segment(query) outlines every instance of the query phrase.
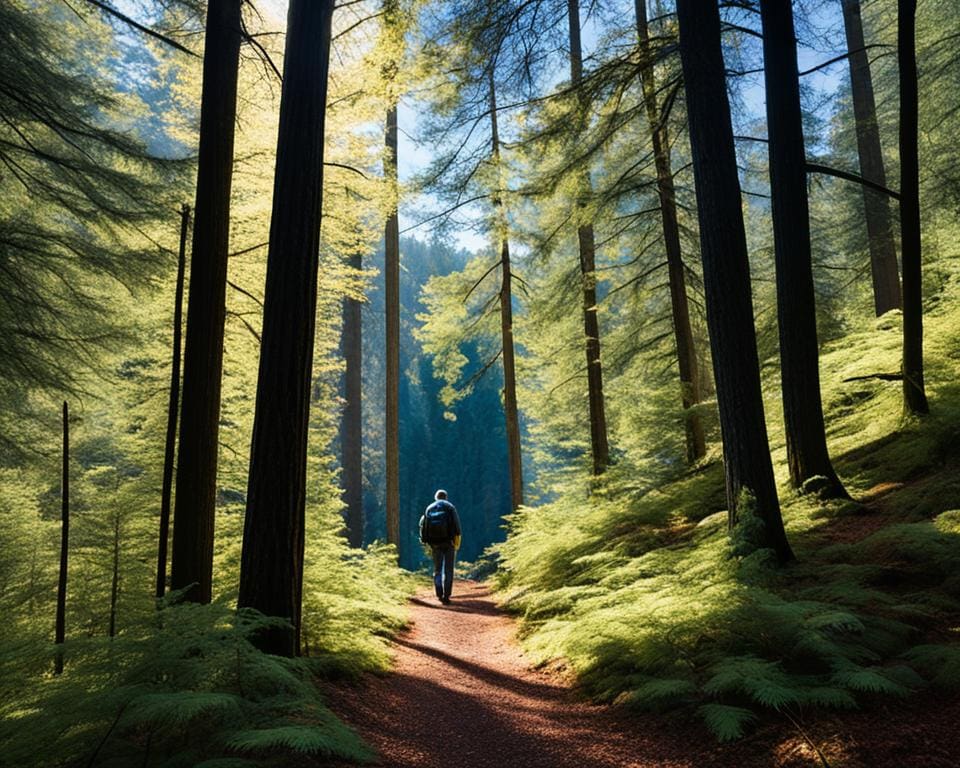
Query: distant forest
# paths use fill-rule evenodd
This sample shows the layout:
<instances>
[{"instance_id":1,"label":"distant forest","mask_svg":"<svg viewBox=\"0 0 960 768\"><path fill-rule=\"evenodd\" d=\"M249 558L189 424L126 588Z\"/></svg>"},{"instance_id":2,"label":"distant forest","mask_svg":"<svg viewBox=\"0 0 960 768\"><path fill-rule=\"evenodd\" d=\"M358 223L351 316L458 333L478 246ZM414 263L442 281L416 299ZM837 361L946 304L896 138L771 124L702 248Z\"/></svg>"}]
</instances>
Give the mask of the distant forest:
<instances>
[{"instance_id":1,"label":"distant forest","mask_svg":"<svg viewBox=\"0 0 960 768\"><path fill-rule=\"evenodd\" d=\"M443 382L435 376L432 359L423 349L415 331L423 326L421 292L431 277L447 275L463 268L472 256L437 239L427 243L413 238L400 240L401 267L400 432L401 565L412 569L424 563L425 551L417 541L417 521L437 489L444 488L458 509L464 531L462 558L473 562L492 542L501 541L507 536L503 517L510 512L510 481L501 402L502 372L498 366L489 367L475 382L468 396L448 408L440 401ZM386 538L384 506L385 502L383 413L384 351L383 251L381 247L365 266L375 271L363 310L364 541ZM468 360L463 375L468 379L481 372L483 363L474 343L464 342L463 351Z\"/></svg>"}]
</instances>

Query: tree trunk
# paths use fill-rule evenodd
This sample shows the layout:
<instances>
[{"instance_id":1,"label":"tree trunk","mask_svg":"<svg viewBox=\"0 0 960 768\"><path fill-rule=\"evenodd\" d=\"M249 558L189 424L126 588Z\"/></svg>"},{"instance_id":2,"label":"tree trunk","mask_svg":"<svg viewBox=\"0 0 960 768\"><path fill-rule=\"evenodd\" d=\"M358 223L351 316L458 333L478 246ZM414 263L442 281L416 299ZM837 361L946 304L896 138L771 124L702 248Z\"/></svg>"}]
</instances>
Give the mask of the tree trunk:
<instances>
[{"instance_id":1,"label":"tree trunk","mask_svg":"<svg viewBox=\"0 0 960 768\"><path fill-rule=\"evenodd\" d=\"M501 284L499 296L501 321L502 360L504 377L504 388L503 397L511 493L511 510L517 510L523 503L523 480L521 442L516 384L515 351L513 336L512 291L512 273L506 210L502 196L500 147L495 82L491 68L489 80L490 96L492 158L496 168L498 188L494 197L497 233L500 243L500 256Z\"/></svg>"},{"instance_id":2,"label":"tree trunk","mask_svg":"<svg viewBox=\"0 0 960 768\"><path fill-rule=\"evenodd\" d=\"M58 647L55 657L55 674L59 675L63 672L64 660L62 647L65 640L65 612L68 566L69 520L69 414L68 405L65 400L62 409L62 469L61 492L61 536L60 561L56 610L55 633L55 643Z\"/></svg>"},{"instance_id":3,"label":"tree trunk","mask_svg":"<svg viewBox=\"0 0 960 768\"><path fill-rule=\"evenodd\" d=\"M862 24L860 0L841 0L848 50L860 169L862 177L886 187L886 180L872 80ZM875 312L877 316L901 306L901 295L895 244L888 199L881 193L864 186L863 194L873 285Z\"/></svg>"},{"instance_id":4,"label":"tree trunk","mask_svg":"<svg viewBox=\"0 0 960 768\"><path fill-rule=\"evenodd\" d=\"M609 450L603 390L603 381L596 287L595 256L595 237L592 223L580 223L577 234L582 285L582 300L587 370L592 459L592 471L595 476L602 474L609 463ZM575 89L580 86L582 79L582 55L579 10L578 0L568 0L571 84ZM588 198L592 192L589 175L585 174L581 181L581 193ZM582 198L578 203L580 210L586 206Z\"/></svg>"},{"instance_id":5,"label":"tree trunk","mask_svg":"<svg viewBox=\"0 0 960 768\"><path fill-rule=\"evenodd\" d=\"M641 75L645 106L650 129L657 176L657 186L665 248L667 257L673 324L681 387L682 404L685 414L686 450L688 462L693 463L706 454L704 430L699 414L690 410L701 401L697 355L691 327L679 230L669 141L665 122L657 107L657 91L652 50L650 46L646 4L646 0L635 0L636 21L643 62Z\"/></svg>"},{"instance_id":6,"label":"tree trunk","mask_svg":"<svg viewBox=\"0 0 960 768\"><path fill-rule=\"evenodd\" d=\"M916 0L898 0L898 49L900 100L900 124L899 141L901 177L900 184L900 207L903 284L903 360L902 364L905 410L910 413L924 414L929 412L924 383L923 354L921 239L921 222L919 196L918 115L918 89L915 50L915 30Z\"/></svg>"},{"instance_id":7,"label":"tree trunk","mask_svg":"<svg viewBox=\"0 0 960 768\"><path fill-rule=\"evenodd\" d=\"M155 596L159 599L164 597L166 582L166 570L173 474L175 457L177 422L179 408L182 314L186 247L190 216L190 207L185 203L181 209L181 221L178 266L176 282L173 328L172 360L165 449L162 479L160 519Z\"/></svg>"},{"instance_id":8,"label":"tree trunk","mask_svg":"<svg viewBox=\"0 0 960 768\"><path fill-rule=\"evenodd\" d=\"M761 0L770 180L775 253L782 391L787 457L791 484L800 489L806 480L818 475L827 479L820 493L835 497L847 497L846 493L832 466L826 443L820 388L815 293L812 268L806 162L799 87L796 42L791 0Z\"/></svg>"},{"instance_id":9,"label":"tree trunk","mask_svg":"<svg viewBox=\"0 0 960 768\"><path fill-rule=\"evenodd\" d=\"M748 489L756 499L755 514L764 522L764 543L774 549L780 561L792 560L792 553L784 531L767 440L752 304L749 266L741 203L741 196L721 45L719 9L715 3L696 0L677 0L677 12L696 190L707 313L723 443L729 526L736 525L741 492Z\"/></svg>"},{"instance_id":10,"label":"tree trunk","mask_svg":"<svg viewBox=\"0 0 960 768\"><path fill-rule=\"evenodd\" d=\"M345 298L343 305L343 322L341 340L341 353L345 361L344 386L345 405L342 413L340 433L343 500L346 505L346 524L348 541L351 547L360 548L363 543L362 412L362 302L353 298ZM358 252L350 257L350 266L359 271L362 267L362 257Z\"/></svg>"},{"instance_id":11,"label":"tree trunk","mask_svg":"<svg viewBox=\"0 0 960 768\"><path fill-rule=\"evenodd\" d=\"M292 0L289 6L264 307L261 350L241 563L239 606L255 608L266 615L288 619L292 626L263 631L257 638L258 646L268 652L292 657L298 650L303 567L306 463L315 328L322 193L324 129L333 0Z\"/></svg>"},{"instance_id":12,"label":"tree trunk","mask_svg":"<svg viewBox=\"0 0 960 768\"><path fill-rule=\"evenodd\" d=\"M386 464L386 529L388 542L397 545L398 557L402 557L400 532L399 465L399 391L400 369L400 303L399 290L400 268L398 211L395 204L387 219L385 227L385 299L386 351L385 442ZM398 155L397 108L395 104L388 109L387 115L385 139L387 154L385 165L385 175L395 192L397 188L397 161Z\"/></svg>"},{"instance_id":13,"label":"tree trunk","mask_svg":"<svg viewBox=\"0 0 960 768\"><path fill-rule=\"evenodd\" d=\"M173 590L186 589L185 599L205 603L211 600L217 468L230 207L241 17L241 0L210 0L207 10L196 200L190 278L179 445L177 468L171 582Z\"/></svg>"}]
</instances>

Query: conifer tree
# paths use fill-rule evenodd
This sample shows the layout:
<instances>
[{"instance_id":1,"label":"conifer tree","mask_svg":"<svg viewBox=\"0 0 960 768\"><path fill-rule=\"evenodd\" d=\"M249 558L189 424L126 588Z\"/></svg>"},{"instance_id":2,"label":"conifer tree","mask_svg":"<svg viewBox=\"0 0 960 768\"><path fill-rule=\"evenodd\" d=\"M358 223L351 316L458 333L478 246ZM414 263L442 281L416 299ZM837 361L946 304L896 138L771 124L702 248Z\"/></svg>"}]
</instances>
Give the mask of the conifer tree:
<instances>
[{"instance_id":1,"label":"conifer tree","mask_svg":"<svg viewBox=\"0 0 960 768\"><path fill-rule=\"evenodd\" d=\"M400 344L400 257L398 201L394 201L388 214L385 226L385 299L386 387L385 405L386 503L386 530L388 542L400 547L400 504L399 489L400 463L399 428ZM385 131L386 156L384 162L384 172L396 200L398 180L397 96L392 90L398 62L390 61L385 64L385 76L388 86L388 103ZM384 26L390 33L399 25L397 0L384 0Z\"/></svg>"},{"instance_id":2,"label":"conifer tree","mask_svg":"<svg viewBox=\"0 0 960 768\"><path fill-rule=\"evenodd\" d=\"M820 389L815 297L812 264L805 153L793 15L790 0L761 0L767 119L769 139L769 166L775 253L782 389L788 467L792 484L799 489L813 477L823 478L820 494L844 497L846 493L832 466L826 444Z\"/></svg>"},{"instance_id":3,"label":"conifer tree","mask_svg":"<svg viewBox=\"0 0 960 768\"><path fill-rule=\"evenodd\" d=\"M173 475L175 456L177 419L179 408L182 320L182 313L187 239L190 219L190 208L185 203L181 209L181 224L174 306L173 323L172 355L165 448L162 483L155 595L158 599L164 597L166 582L167 553L168 547Z\"/></svg>"},{"instance_id":4,"label":"conifer tree","mask_svg":"<svg viewBox=\"0 0 960 768\"><path fill-rule=\"evenodd\" d=\"M926 414L929 410L924 384L921 223L919 192L919 152L918 143L919 129L918 82L916 58L916 0L898 0L898 39L897 46L899 69L900 101L900 124L899 139L900 161L900 207L903 286L903 350L902 371L905 411L914 414Z\"/></svg>"},{"instance_id":5,"label":"conifer tree","mask_svg":"<svg viewBox=\"0 0 960 768\"><path fill-rule=\"evenodd\" d=\"M667 256L673 327L681 386L681 397L685 415L687 459L692 462L702 458L706 451L704 431L700 416L690 410L701 401L699 367L690 320L684 264L682 256L675 189L667 124L658 106L658 86L655 75L654 54L651 46L647 15L646 0L635 0L636 23L640 46L643 98L648 121L656 169L657 185L665 250Z\"/></svg>"},{"instance_id":6,"label":"conifer tree","mask_svg":"<svg viewBox=\"0 0 960 768\"><path fill-rule=\"evenodd\" d=\"M491 129L491 157L496 180L493 201L495 209L495 232L500 244L499 270L501 277L499 296L501 336L501 354L504 378L503 402L507 437L511 495L511 508L517 510L523 503L524 495L520 428L517 392L515 349L513 334L513 309L512 270L507 218L504 201L503 172L501 165L501 146L498 123L494 59L489 72L490 119Z\"/></svg>"},{"instance_id":7,"label":"conifer tree","mask_svg":"<svg viewBox=\"0 0 960 768\"><path fill-rule=\"evenodd\" d=\"M577 226L577 235L582 286L582 300L591 437L592 469L594 475L602 474L609 462L609 449L603 387L603 374L596 283L596 250L593 223L589 221L581 221L578 215ZM571 87L577 89L581 88L583 73L579 0L567 0L568 8ZM593 190L587 172L580 181L578 206L583 212Z\"/></svg>"},{"instance_id":8,"label":"conifer tree","mask_svg":"<svg viewBox=\"0 0 960 768\"><path fill-rule=\"evenodd\" d=\"M241 35L241 0L210 0L207 9L197 184L184 359L171 573L172 589L186 589L185 599L203 603L210 602L212 590L214 530L216 499L225 303L238 70Z\"/></svg>"},{"instance_id":9,"label":"conifer tree","mask_svg":"<svg viewBox=\"0 0 960 768\"><path fill-rule=\"evenodd\" d=\"M291 0L288 15L272 215L264 303L263 328L244 530L238 605L288 620L289 627L274 627L260 636L259 643L265 651L290 657L298 652L301 617L308 428L316 315L323 169L324 129L333 0Z\"/></svg>"},{"instance_id":10,"label":"conifer tree","mask_svg":"<svg viewBox=\"0 0 960 768\"><path fill-rule=\"evenodd\" d=\"M882 186L886 187L886 177L882 152L873 83L863 29L860 0L841 0L847 44L860 170L861 176ZM864 185L862 189L872 276L875 312L877 316L901 306L901 296L899 272L888 198L883 193Z\"/></svg>"},{"instance_id":11,"label":"conifer tree","mask_svg":"<svg viewBox=\"0 0 960 768\"><path fill-rule=\"evenodd\" d=\"M362 430L363 417L362 408L362 303L359 298L347 296L343 299L342 319L341 352L345 367L343 380L344 406L340 424L340 437L343 499L345 504L347 537L351 547L361 547L363 543L364 523L363 511ZM358 273L362 267L362 255L358 252L351 255L350 264Z\"/></svg>"},{"instance_id":12,"label":"conifer tree","mask_svg":"<svg viewBox=\"0 0 960 768\"><path fill-rule=\"evenodd\" d=\"M732 126L726 87L719 10L713 0L677 0L677 13L700 227L701 251L709 328L723 444L729 527L735 526L744 490L752 494L756 501L756 514L764 524L764 544L774 549L780 562L793 557L783 526L767 440L752 303L750 275Z\"/></svg>"}]
</instances>

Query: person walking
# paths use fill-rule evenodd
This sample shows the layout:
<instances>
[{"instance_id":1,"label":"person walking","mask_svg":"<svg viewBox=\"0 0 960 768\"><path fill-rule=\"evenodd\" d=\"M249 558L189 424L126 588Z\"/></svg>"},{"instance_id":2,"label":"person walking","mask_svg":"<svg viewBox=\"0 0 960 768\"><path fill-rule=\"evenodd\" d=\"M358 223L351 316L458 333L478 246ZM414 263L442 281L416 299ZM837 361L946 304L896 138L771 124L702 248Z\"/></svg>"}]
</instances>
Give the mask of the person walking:
<instances>
[{"instance_id":1,"label":"person walking","mask_svg":"<svg viewBox=\"0 0 960 768\"><path fill-rule=\"evenodd\" d=\"M427 507L419 522L420 540L431 547L434 566L434 583L437 597L444 604L450 604L456 551L460 546L462 533L458 514L454 505L447 500L447 491L440 489L435 492L435 501Z\"/></svg>"}]
</instances>

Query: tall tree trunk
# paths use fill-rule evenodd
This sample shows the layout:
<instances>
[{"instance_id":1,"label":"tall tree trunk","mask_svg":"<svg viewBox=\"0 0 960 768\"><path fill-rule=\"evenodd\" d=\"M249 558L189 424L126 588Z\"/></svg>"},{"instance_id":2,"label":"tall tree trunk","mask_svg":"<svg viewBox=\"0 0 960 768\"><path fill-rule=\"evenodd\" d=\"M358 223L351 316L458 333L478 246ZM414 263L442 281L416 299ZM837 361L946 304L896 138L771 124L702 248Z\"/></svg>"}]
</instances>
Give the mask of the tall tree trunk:
<instances>
[{"instance_id":1,"label":"tall tree trunk","mask_svg":"<svg viewBox=\"0 0 960 768\"><path fill-rule=\"evenodd\" d=\"M826 443L820 387L815 294L812 268L806 161L799 87L796 42L791 0L761 0L767 120L769 140L769 166L775 251L782 391L787 457L791 483L799 489L807 479L817 476L826 478L826 486L818 490L825 495L846 498L846 493L832 466Z\"/></svg>"},{"instance_id":2,"label":"tall tree trunk","mask_svg":"<svg viewBox=\"0 0 960 768\"><path fill-rule=\"evenodd\" d=\"M316 311L322 192L324 129L333 0L291 0L288 13L270 237L265 290L261 350L241 563L239 606L254 608L267 615L289 619L291 627L267 630L256 639L260 647L270 653L291 656L298 652L303 568L306 463Z\"/></svg>"},{"instance_id":3,"label":"tall tree trunk","mask_svg":"<svg viewBox=\"0 0 960 768\"><path fill-rule=\"evenodd\" d=\"M681 395L685 416L686 449L688 462L695 462L706 454L704 430L699 414L690 410L701 401L697 355L690 320L680 239L669 140L666 123L658 108L653 52L650 46L646 0L635 0L636 21L642 59L641 77L646 111L650 129L657 176L657 186L665 248L667 257L673 326L681 386Z\"/></svg>"},{"instance_id":4,"label":"tall tree trunk","mask_svg":"<svg viewBox=\"0 0 960 768\"><path fill-rule=\"evenodd\" d=\"M902 365L905 409L912 414L924 414L930 412L925 392L923 362L923 335L921 223L919 196L918 117L918 88L915 52L915 32L916 0L898 0L898 51L900 98L900 122L899 143L901 176L900 183L900 209L903 286L903 360Z\"/></svg>"},{"instance_id":5,"label":"tall tree trunk","mask_svg":"<svg viewBox=\"0 0 960 768\"><path fill-rule=\"evenodd\" d=\"M489 79L491 119L491 143L492 157L496 170L498 188L494 197L497 233L500 243L500 260L501 284L499 296L501 323L502 360L504 377L504 409L511 491L511 508L516 511L523 503L523 480L521 442L516 384L515 351L513 336L512 292L512 273L507 216L503 199L500 147L495 81L491 67Z\"/></svg>"},{"instance_id":6,"label":"tall tree trunk","mask_svg":"<svg viewBox=\"0 0 960 768\"><path fill-rule=\"evenodd\" d=\"M55 632L55 643L58 647L55 657L55 674L59 675L63 672L64 660L62 647L65 640L65 612L68 566L69 522L69 410L66 400L62 408L62 468L61 491L61 536L60 559L56 611Z\"/></svg>"},{"instance_id":7,"label":"tall tree trunk","mask_svg":"<svg viewBox=\"0 0 960 768\"><path fill-rule=\"evenodd\" d=\"M595 476L603 473L609 463L609 450L604 398L595 268L595 237L592 223L580 222L577 231L582 286L582 300L587 370L592 459L592 471ZM578 0L568 0L571 85L578 89L582 81L582 51ZM580 193L588 198L592 192L589 174L585 173L580 182L581 188ZM578 205L581 210L586 205L582 198Z\"/></svg>"},{"instance_id":8,"label":"tall tree trunk","mask_svg":"<svg viewBox=\"0 0 960 768\"><path fill-rule=\"evenodd\" d=\"M191 263L177 475L171 577L172 589L186 589L186 599L207 604L211 599L215 510L226 284L238 66L241 31L241 0L210 0L207 10L195 218Z\"/></svg>"},{"instance_id":9,"label":"tall tree trunk","mask_svg":"<svg viewBox=\"0 0 960 768\"><path fill-rule=\"evenodd\" d=\"M841 0L848 49L854 113L861 176L885 187L886 181L872 79L865 43L861 14L860 0ZM869 246L875 309L876 316L901 306L901 292L893 230L887 196L864 185L862 189Z\"/></svg>"},{"instance_id":10,"label":"tall tree trunk","mask_svg":"<svg viewBox=\"0 0 960 768\"><path fill-rule=\"evenodd\" d=\"M166 571L173 474L175 457L177 425L179 406L181 354L182 315L186 246L190 217L190 206L184 203L181 209L180 237L173 323L172 360L164 460L162 480L159 535L155 595L159 599L164 597L166 582Z\"/></svg>"},{"instance_id":11,"label":"tall tree trunk","mask_svg":"<svg viewBox=\"0 0 960 768\"><path fill-rule=\"evenodd\" d=\"M387 219L385 227L385 327L386 345L385 442L386 464L386 530L388 542L397 545L398 557L402 557L400 533L399 464L399 391L400 369L400 299L399 294L400 260L398 210L395 204ZM388 108L385 138L387 153L385 165L385 174L393 189L397 189L397 160L398 156L397 105Z\"/></svg>"},{"instance_id":12,"label":"tall tree trunk","mask_svg":"<svg viewBox=\"0 0 960 768\"><path fill-rule=\"evenodd\" d=\"M707 313L723 443L729 526L736 525L741 492L748 489L756 499L755 514L763 521L765 541L783 562L792 559L792 553L784 531L767 440L752 304L749 266L741 203L741 196L721 45L719 9L716 3L697 0L677 0L677 10L698 211Z\"/></svg>"},{"instance_id":13,"label":"tall tree trunk","mask_svg":"<svg viewBox=\"0 0 960 768\"><path fill-rule=\"evenodd\" d=\"M345 404L341 419L340 436L343 498L346 505L346 524L348 541L351 547L361 547L363 543L362 448L362 302L353 298L345 298L343 305L343 319L341 341L341 353L345 361L344 386ZM350 266L359 271L362 267L362 258L359 252L350 256Z\"/></svg>"}]
</instances>

